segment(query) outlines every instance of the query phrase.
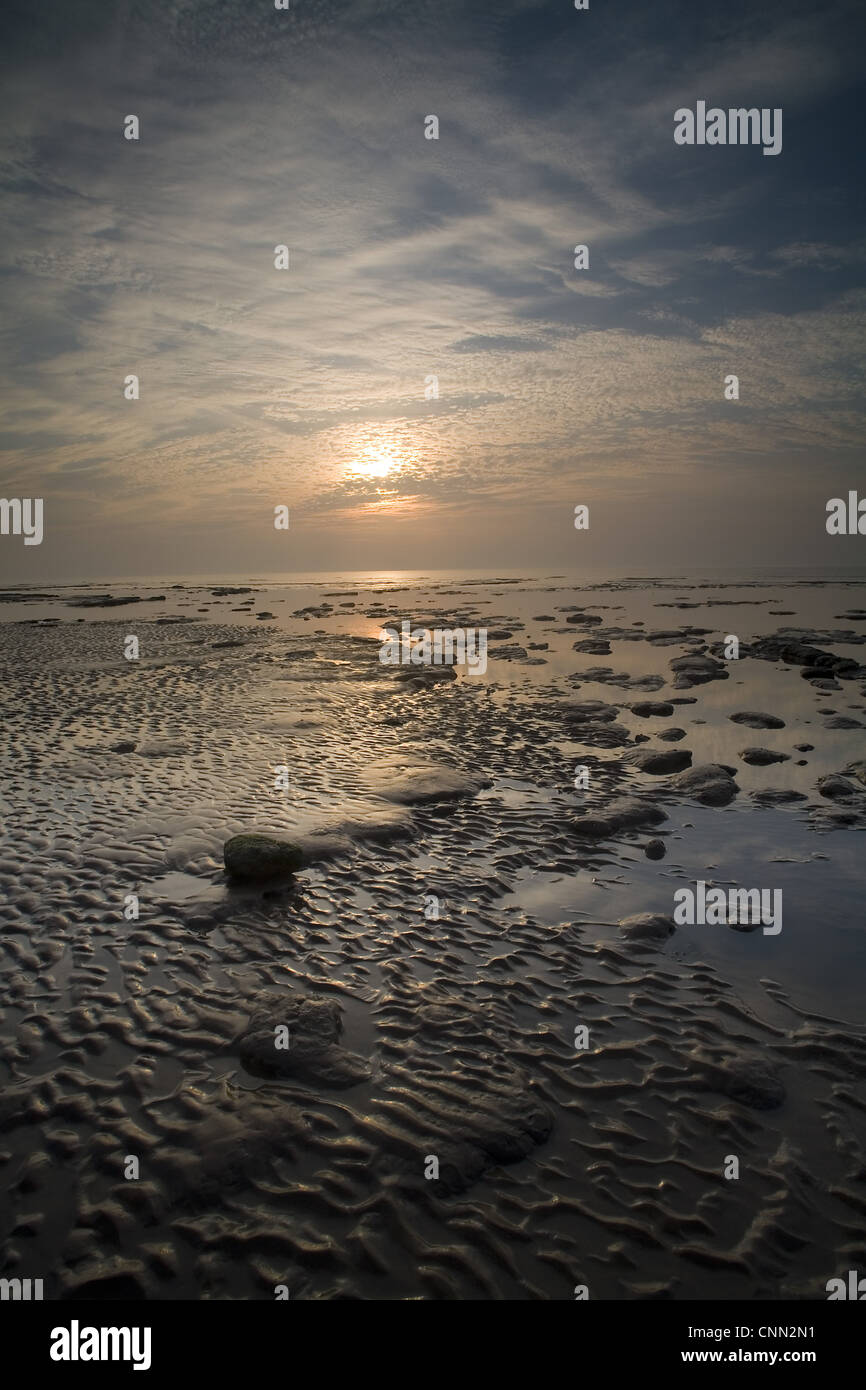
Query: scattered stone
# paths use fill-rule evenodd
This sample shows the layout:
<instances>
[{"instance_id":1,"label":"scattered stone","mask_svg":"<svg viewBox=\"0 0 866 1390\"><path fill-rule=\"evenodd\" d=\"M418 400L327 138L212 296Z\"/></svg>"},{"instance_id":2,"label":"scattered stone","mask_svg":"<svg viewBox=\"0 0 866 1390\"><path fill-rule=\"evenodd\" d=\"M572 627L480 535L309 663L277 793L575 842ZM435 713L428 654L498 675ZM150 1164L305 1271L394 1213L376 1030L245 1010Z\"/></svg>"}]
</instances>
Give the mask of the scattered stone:
<instances>
[{"instance_id":1,"label":"scattered stone","mask_svg":"<svg viewBox=\"0 0 866 1390\"><path fill-rule=\"evenodd\" d=\"M386 762L368 769L366 780L371 790L384 799L402 805L419 805L442 801L449 801L475 795L482 787L492 785L489 778L469 775L447 766L433 765L407 766L395 769L392 763Z\"/></svg>"},{"instance_id":2,"label":"scattered stone","mask_svg":"<svg viewBox=\"0 0 866 1390\"><path fill-rule=\"evenodd\" d=\"M659 860L665 857L666 851L666 847L664 841L656 838L647 842L644 849L645 856L649 859L654 860Z\"/></svg>"},{"instance_id":3,"label":"scattered stone","mask_svg":"<svg viewBox=\"0 0 866 1390\"><path fill-rule=\"evenodd\" d=\"M618 925L625 936L632 940L643 942L662 942L673 934L676 928L672 917L659 913L640 913L621 919Z\"/></svg>"},{"instance_id":4,"label":"scattered stone","mask_svg":"<svg viewBox=\"0 0 866 1390\"><path fill-rule=\"evenodd\" d=\"M789 755L784 753L760 747L749 747L739 753L740 758L749 765L763 766L778 762L790 760Z\"/></svg>"},{"instance_id":5,"label":"scattered stone","mask_svg":"<svg viewBox=\"0 0 866 1390\"><path fill-rule=\"evenodd\" d=\"M520 660L526 658L528 654L525 648L515 644L498 647L489 648L487 654L490 659L510 660Z\"/></svg>"},{"instance_id":6,"label":"scattered stone","mask_svg":"<svg viewBox=\"0 0 866 1390\"><path fill-rule=\"evenodd\" d=\"M457 673L453 665L404 666L396 670L391 678L395 684L405 684L415 691L428 691L434 686L443 682L456 680ZM382 667L383 673L390 668Z\"/></svg>"},{"instance_id":7,"label":"scattered stone","mask_svg":"<svg viewBox=\"0 0 866 1390\"><path fill-rule=\"evenodd\" d=\"M816 788L823 797L831 800L846 799L853 795L859 795L859 789L844 777L838 774L830 774L817 779Z\"/></svg>"},{"instance_id":8,"label":"scattered stone","mask_svg":"<svg viewBox=\"0 0 866 1390\"><path fill-rule=\"evenodd\" d=\"M741 645L741 659L745 656L803 667L801 674L808 680L817 677L856 678L863 668L850 658L840 657L816 647L805 641L800 633L792 629L784 629L772 637L763 637L748 645ZM833 635L827 634L828 640L863 642L862 635L837 630Z\"/></svg>"},{"instance_id":9,"label":"scattered stone","mask_svg":"<svg viewBox=\"0 0 866 1390\"><path fill-rule=\"evenodd\" d=\"M674 713L674 707L672 703L661 701L643 701L635 703L630 706L632 713L639 717L645 718L654 717L668 717Z\"/></svg>"},{"instance_id":10,"label":"scattered stone","mask_svg":"<svg viewBox=\"0 0 866 1390\"><path fill-rule=\"evenodd\" d=\"M775 716L759 712L745 711L728 716L731 721L751 728L762 729L775 729L785 727L785 721Z\"/></svg>"},{"instance_id":11,"label":"scattered stone","mask_svg":"<svg viewBox=\"0 0 866 1390\"><path fill-rule=\"evenodd\" d=\"M676 790L708 806L726 806L740 792L732 774L734 770L718 764L708 764L692 768L680 773L672 779L671 786Z\"/></svg>"},{"instance_id":12,"label":"scattered stone","mask_svg":"<svg viewBox=\"0 0 866 1390\"><path fill-rule=\"evenodd\" d=\"M728 679L729 672L725 663L708 656L697 654L688 654L681 657L672 659L670 665L675 674L674 688L679 689L689 688L715 680Z\"/></svg>"},{"instance_id":13,"label":"scattered stone","mask_svg":"<svg viewBox=\"0 0 866 1390\"><path fill-rule=\"evenodd\" d=\"M139 596L114 597L107 594L89 596L74 600L69 600L66 605L75 608L104 608L134 604L142 601Z\"/></svg>"},{"instance_id":14,"label":"scattered stone","mask_svg":"<svg viewBox=\"0 0 866 1390\"><path fill-rule=\"evenodd\" d=\"M755 801L764 806L772 806L783 805L795 802L804 801L808 799L805 794L789 788L776 789L772 788L765 788L752 792L752 797Z\"/></svg>"},{"instance_id":15,"label":"scattered stone","mask_svg":"<svg viewBox=\"0 0 866 1390\"><path fill-rule=\"evenodd\" d=\"M666 814L660 807L636 798L622 798L611 803L603 813L592 813L576 817L571 824L573 831L580 836L592 839L607 838L624 829L638 829L659 824L668 818Z\"/></svg>"},{"instance_id":16,"label":"scattered stone","mask_svg":"<svg viewBox=\"0 0 866 1390\"><path fill-rule=\"evenodd\" d=\"M692 755L688 749L673 748L660 750L656 749L643 749L635 751L628 755L630 760L644 773L655 776L660 776L680 772L691 765Z\"/></svg>"},{"instance_id":17,"label":"scattered stone","mask_svg":"<svg viewBox=\"0 0 866 1390\"><path fill-rule=\"evenodd\" d=\"M608 640L600 638L587 638L574 643L573 650L580 653L596 655L607 655L611 654L611 648Z\"/></svg>"},{"instance_id":18,"label":"scattered stone","mask_svg":"<svg viewBox=\"0 0 866 1390\"><path fill-rule=\"evenodd\" d=\"M288 1078L303 1083L333 1089L347 1089L369 1078L371 1068L366 1060L340 1046L338 1040L342 1032L341 1008L334 999L277 999L253 1018L247 1030L239 1040L238 1049L241 1062L248 1071L259 1076ZM280 1026L288 1029L288 1047L276 1046Z\"/></svg>"},{"instance_id":19,"label":"scattered stone","mask_svg":"<svg viewBox=\"0 0 866 1390\"><path fill-rule=\"evenodd\" d=\"M612 722L618 715L618 707L610 705L598 700L590 700L578 702L567 702L560 706L568 718L573 719L581 723L588 722Z\"/></svg>"},{"instance_id":20,"label":"scattered stone","mask_svg":"<svg viewBox=\"0 0 866 1390\"><path fill-rule=\"evenodd\" d=\"M778 1108L785 1100L785 1089L775 1068L764 1060L735 1057L728 1060L719 1067L711 1067L710 1084L731 1099L752 1109L763 1111Z\"/></svg>"}]
</instances>

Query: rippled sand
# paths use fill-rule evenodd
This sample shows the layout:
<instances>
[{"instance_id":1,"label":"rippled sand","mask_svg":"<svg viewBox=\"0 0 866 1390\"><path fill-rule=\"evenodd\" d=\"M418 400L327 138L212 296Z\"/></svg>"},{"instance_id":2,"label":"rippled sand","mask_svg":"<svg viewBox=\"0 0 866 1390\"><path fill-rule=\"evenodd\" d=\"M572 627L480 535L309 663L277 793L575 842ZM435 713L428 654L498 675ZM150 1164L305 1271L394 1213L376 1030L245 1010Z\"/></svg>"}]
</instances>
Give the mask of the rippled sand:
<instances>
[{"instance_id":1,"label":"rippled sand","mask_svg":"<svg viewBox=\"0 0 866 1390\"><path fill-rule=\"evenodd\" d=\"M627 581L590 590L553 579L518 583L328 584L217 594L209 588L111 589L138 605L71 607L89 591L9 599L0 610L3 727L0 863L0 1176L8 1195L0 1228L0 1274L44 1277L47 1297L270 1298L284 1284L293 1298L571 1299L581 1283L593 1298L821 1298L827 1279L866 1262L862 879L865 635L863 586L718 587ZM380 624L486 625L492 654L486 676L403 680L378 662ZM699 880L785 889L783 933L668 926L675 888ZM294 880L263 889L226 883L221 847L242 830L282 834L303 845L309 865ZM805 669L759 641L778 633L849 663ZM689 771L711 765L734 770L728 800L697 799ZM266 1038L284 1023L297 1046L271 1058ZM720 643L733 632L754 655L725 663ZM590 768L590 790L574 791L574 766ZM122 655L129 633L140 637L140 661ZM123 915L128 894L140 898L138 921ZM139 1179L123 1177L128 1155L139 1159ZM739 1179L723 1176L730 1155L739 1158ZM430 1155L439 1159L439 1180L424 1178ZM577 1027L589 1028L589 1047L575 1049Z\"/></svg>"}]
</instances>

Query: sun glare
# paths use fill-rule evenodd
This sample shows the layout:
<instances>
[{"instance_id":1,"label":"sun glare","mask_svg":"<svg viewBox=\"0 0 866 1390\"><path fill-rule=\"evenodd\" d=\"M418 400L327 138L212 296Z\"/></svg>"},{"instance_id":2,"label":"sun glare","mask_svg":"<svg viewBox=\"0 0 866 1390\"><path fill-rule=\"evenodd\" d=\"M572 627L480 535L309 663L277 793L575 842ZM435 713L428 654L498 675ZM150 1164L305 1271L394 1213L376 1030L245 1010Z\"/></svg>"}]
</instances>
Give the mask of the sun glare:
<instances>
[{"instance_id":1,"label":"sun glare","mask_svg":"<svg viewBox=\"0 0 866 1390\"><path fill-rule=\"evenodd\" d=\"M359 452L355 460L350 466L349 471L353 476L370 479L382 479L387 478L398 472L403 461L399 450L394 442L378 440L365 445Z\"/></svg>"}]
</instances>

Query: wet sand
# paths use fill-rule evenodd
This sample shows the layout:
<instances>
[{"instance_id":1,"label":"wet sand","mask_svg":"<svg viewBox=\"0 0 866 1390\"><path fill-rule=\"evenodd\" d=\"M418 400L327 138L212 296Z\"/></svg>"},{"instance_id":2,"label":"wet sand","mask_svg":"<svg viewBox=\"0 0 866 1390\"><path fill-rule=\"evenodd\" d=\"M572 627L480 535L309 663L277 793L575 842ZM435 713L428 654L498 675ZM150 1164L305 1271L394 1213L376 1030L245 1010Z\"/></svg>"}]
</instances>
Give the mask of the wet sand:
<instances>
[{"instance_id":1,"label":"wet sand","mask_svg":"<svg viewBox=\"0 0 866 1390\"><path fill-rule=\"evenodd\" d=\"M0 1275L45 1278L46 1298L267 1299L284 1283L293 1298L571 1299L583 1283L592 1298L823 1299L827 1279L866 1262L862 863L866 800L866 583L723 584L634 578L584 585L565 578L381 580L343 576L311 584L107 585L0 594L0 674L3 708L0 875ZM379 629L406 618L414 625L487 628L488 671L444 681L379 663ZM697 882L783 890L782 932L672 924L675 890ZM260 886L226 879L223 843L246 831L278 835L302 847L305 867L293 878ZM283 1024L295 1046L274 1056L267 1039ZM124 659L124 638L139 636L140 660ZM741 640L740 661L723 656L730 633ZM575 767L589 769L589 789L574 790ZM139 897L138 921L123 915L129 894ZM127 1157L139 1159L139 1179L124 1178ZM424 1178L429 1155L439 1159L439 1179ZM733 1154L741 1176L723 1176Z\"/></svg>"}]
</instances>

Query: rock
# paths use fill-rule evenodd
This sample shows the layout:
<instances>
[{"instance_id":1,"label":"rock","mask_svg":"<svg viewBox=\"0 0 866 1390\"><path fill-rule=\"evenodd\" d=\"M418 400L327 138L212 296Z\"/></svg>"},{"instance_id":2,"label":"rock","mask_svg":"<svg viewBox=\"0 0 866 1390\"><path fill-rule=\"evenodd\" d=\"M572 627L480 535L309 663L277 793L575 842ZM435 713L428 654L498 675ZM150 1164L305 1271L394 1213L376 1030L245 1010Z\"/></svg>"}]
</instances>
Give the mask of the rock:
<instances>
[{"instance_id":1,"label":"rock","mask_svg":"<svg viewBox=\"0 0 866 1390\"><path fill-rule=\"evenodd\" d=\"M588 701L572 702L560 706L568 718L574 719L581 723L590 721L597 722L610 722L617 718L618 708L597 700Z\"/></svg>"},{"instance_id":2,"label":"rock","mask_svg":"<svg viewBox=\"0 0 866 1390\"><path fill-rule=\"evenodd\" d=\"M660 839L653 839L648 841L644 848L645 855L648 859L655 860L659 860L665 857L666 849L665 843Z\"/></svg>"},{"instance_id":3,"label":"rock","mask_svg":"<svg viewBox=\"0 0 866 1390\"><path fill-rule=\"evenodd\" d=\"M634 751L626 756L644 773L655 776L660 776L680 772L690 766L693 756L688 749L673 748L664 750L652 749L642 749Z\"/></svg>"},{"instance_id":4,"label":"rock","mask_svg":"<svg viewBox=\"0 0 866 1390\"><path fill-rule=\"evenodd\" d=\"M337 1041L343 1029L339 1003L333 1000L291 999L276 1000L252 1019L247 1030L237 1043L241 1063L253 1074L270 1077L277 1076L331 1089L347 1089L369 1078L371 1068L365 1059L344 1049ZM282 1026L288 1029L288 1047L276 1046L279 1036L275 1030Z\"/></svg>"},{"instance_id":5,"label":"rock","mask_svg":"<svg viewBox=\"0 0 866 1390\"><path fill-rule=\"evenodd\" d=\"M116 597L106 594L89 596L80 599L67 601L67 606L78 608L103 608L127 605L142 602L141 598L137 596Z\"/></svg>"},{"instance_id":6,"label":"rock","mask_svg":"<svg viewBox=\"0 0 866 1390\"><path fill-rule=\"evenodd\" d=\"M749 747L739 753L740 758L749 765L762 766L788 760L790 755L761 747Z\"/></svg>"},{"instance_id":7,"label":"rock","mask_svg":"<svg viewBox=\"0 0 866 1390\"><path fill-rule=\"evenodd\" d=\"M659 913L640 913L621 919L618 925L625 936L632 940L643 942L662 942L674 933L676 927L671 916Z\"/></svg>"},{"instance_id":8,"label":"rock","mask_svg":"<svg viewBox=\"0 0 866 1390\"><path fill-rule=\"evenodd\" d=\"M771 729L785 727L785 721L775 716L763 713L750 711L734 713L729 718L732 722L752 728L761 729Z\"/></svg>"},{"instance_id":9,"label":"rock","mask_svg":"<svg viewBox=\"0 0 866 1390\"><path fill-rule=\"evenodd\" d=\"M609 837L614 833L614 828L611 822L601 815L586 814L572 821L572 828L576 834L589 839L601 839Z\"/></svg>"},{"instance_id":10,"label":"rock","mask_svg":"<svg viewBox=\"0 0 866 1390\"><path fill-rule=\"evenodd\" d=\"M218 641L210 644L212 649L231 648L243 647L246 644L240 639L225 639L227 640Z\"/></svg>"},{"instance_id":11,"label":"rock","mask_svg":"<svg viewBox=\"0 0 866 1390\"><path fill-rule=\"evenodd\" d=\"M661 688L666 683L661 675L649 675L638 677L633 677L627 672L614 672L613 668L600 666L586 669L575 673L570 679L582 682L592 682L612 685L622 689L653 691Z\"/></svg>"},{"instance_id":12,"label":"rock","mask_svg":"<svg viewBox=\"0 0 866 1390\"><path fill-rule=\"evenodd\" d=\"M708 764L686 770L673 778L671 784L674 789L706 805L713 806L727 805L738 793L739 789L731 773L724 765Z\"/></svg>"},{"instance_id":13,"label":"rock","mask_svg":"<svg viewBox=\"0 0 866 1390\"><path fill-rule=\"evenodd\" d=\"M371 791L383 799L403 805L418 805L473 796L483 787L492 784L486 776L471 776L451 767L431 764L395 766L388 761L368 767L365 779Z\"/></svg>"},{"instance_id":14,"label":"rock","mask_svg":"<svg viewBox=\"0 0 866 1390\"><path fill-rule=\"evenodd\" d=\"M866 786L866 761L860 760L848 765L844 770L847 775L856 777L862 783Z\"/></svg>"},{"instance_id":15,"label":"rock","mask_svg":"<svg viewBox=\"0 0 866 1390\"><path fill-rule=\"evenodd\" d=\"M808 799L805 794L790 788L764 788L752 792L752 798L759 804L765 806L772 806L783 805Z\"/></svg>"},{"instance_id":16,"label":"rock","mask_svg":"<svg viewBox=\"0 0 866 1390\"><path fill-rule=\"evenodd\" d=\"M674 707L672 703L661 701L644 701L632 704L630 708L633 714L643 718L654 717L664 717L671 716L674 712Z\"/></svg>"},{"instance_id":17,"label":"rock","mask_svg":"<svg viewBox=\"0 0 866 1390\"><path fill-rule=\"evenodd\" d=\"M637 829L662 823L667 817L666 813L659 807L637 798L622 798L612 802L603 812L594 812L575 818L571 823L572 830L582 837L594 839L607 838L624 829Z\"/></svg>"},{"instance_id":18,"label":"rock","mask_svg":"<svg viewBox=\"0 0 866 1390\"><path fill-rule=\"evenodd\" d=\"M859 795L859 790L852 783L842 776L837 774L831 774L819 778L816 784L817 789L822 796L832 800L845 799L853 795Z\"/></svg>"},{"instance_id":19,"label":"rock","mask_svg":"<svg viewBox=\"0 0 866 1390\"><path fill-rule=\"evenodd\" d=\"M513 630L505 629L488 630L487 637L488 642L493 641L505 641L513 636Z\"/></svg>"},{"instance_id":20,"label":"rock","mask_svg":"<svg viewBox=\"0 0 866 1390\"><path fill-rule=\"evenodd\" d=\"M795 746L796 751L806 752L807 751L813 751L815 746L807 743L802 743Z\"/></svg>"},{"instance_id":21,"label":"rock","mask_svg":"<svg viewBox=\"0 0 866 1390\"><path fill-rule=\"evenodd\" d=\"M631 738L629 731L616 721L617 708L600 701L567 702L559 706L568 723L569 734L577 741L600 747L619 747L628 744Z\"/></svg>"},{"instance_id":22,"label":"rock","mask_svg":"<svg viewBox=\"0 0 866 1390\"><path fill-rule=\"evenodd\" d=\"M762 1059L737 1058L728 1059L722 1066L711 1068L710 1084L730 1098L752 1109L763 1110L778 1108L785 1100L785 1089L775 1069Z\"/></svg>"},{"instance_id":23,"label":"rock","mask_svg":"<svg viewBox=\"0 0 866 1390\"><path fill-rule=\"evenodd\" d=\"M117 742L109 747L109 751L120 754L125 754L134 752L137 744L133 741L126 740Z\"/></svg>"},{"instance_id":24,"label":"rock","mask_svg":"<svg viewBox=\"0 0 866 1390\"><path fill-rule=\"evenodd\" d=\"M636 828L660 824L667 819L667 813L660 807L648 801L632 797L624 797L611 803L607 811L607 815L617 829Z\"/></svg>"},{"instance_id":25,"label":"rock","mask_svg":"<svg viewBox=\"0 0 866 1390\"><path fill-rule=\"evenodd\" d=\"M607 655L611 654L611 649L610 644L607 640L600 638L587 638L573 644L573 650L580 653L596 655Z\"/></svg>"},{"instance_id":26,"label":"rock","mask_svg":"<svg viewBox=\"0 0 866 1390\"><path fill-rule=\"evenodd\" d=\"M671 668L675 673L674 688L679 689L687 688L718 679L728 679L729 673L725 663L708 656L696 654L688 654L681 657L672 659L670 663Z\"/></svg>"},{"instance_id":27,"label":"rock","mask_svg":"<svg viewBox=\"0 0 866 1390\"><path fill-rule=\"evenodd\" d=\"M437 683L455 680L458 675L453 665L420 665L403 667L399 668L391 678L396 683L409 683L414 690L428 690Z\"/></svg>"},{"instance_id":28,"label":"rock","mask_svg":"<svg viewBox=\"0 0 866 1390\"><path fill-rule=\"evenodd\" d=\"M672 742L680 740L686 736L686 731L678 727L669 727L659 732L656 736L659 740Z\"/></svg>"},{"instance_id":29,"label":"rock","mask_svg":"<svg viewBox=\"0 0 866 1390\"><path fill-rule=\"evenodd\" d=\"M510 660L520 660L527 657L527 652L524 647L514 644L493 648L489 648L487 654L490 659Z\"/></svg>"},{"instance_id":30,"label":"rock","mask_svg":"<svg viewBox=\"0 0 866 1390\"><path fill-rule=\"evenodd\" d=\"M570 624L593 625L601 624L603 620L600 616L589 614L582 612L577 612L570 615L566 618L566 622Z\"/></svg>"},{"instance_id":31,"label":"rock","mask_svg":"<svg viewBox=\"0 0 866 1390\"><path fill-rule=\"evenodd\" d=\"M229 839L224 846L224 859L226 870L233 877L252 880L264 880L293 874L303 866L304 858L303 851L296 845L264 834L251 833L237 835Z\"/></svg>"},{"instance_id":32,"label":"rock","mask_svg":"<svg viewBox=\"0 0 866 1390\"><path fill-rule=\"evenodd\" d=\"M858 664L850 658L840 657L809 644L792 629L783 629L776 636L760 638L748 645L741 645L741 658L746 656L764 660L769 660L803 668L801 673L808 680L818 677L856 678L859 670ZM852 632L849 637L857 642L863 640ZM846 637L834 634L835 640L844 641Z\"/></svg>"},{"instance_id":33,"label":"rock","mask_svg":"<svg viewBox=\"0 0 866 1390\"><path fill-rule=\"evenodd\" d=\"M843 730L864 728L862 722L854 718L843 715L837 714L832 717L825 720L824 728L830 730Z\"/></svg>"}]
</instances>

